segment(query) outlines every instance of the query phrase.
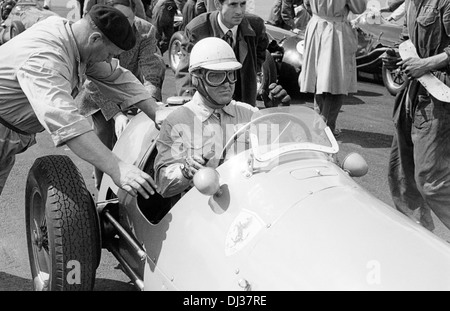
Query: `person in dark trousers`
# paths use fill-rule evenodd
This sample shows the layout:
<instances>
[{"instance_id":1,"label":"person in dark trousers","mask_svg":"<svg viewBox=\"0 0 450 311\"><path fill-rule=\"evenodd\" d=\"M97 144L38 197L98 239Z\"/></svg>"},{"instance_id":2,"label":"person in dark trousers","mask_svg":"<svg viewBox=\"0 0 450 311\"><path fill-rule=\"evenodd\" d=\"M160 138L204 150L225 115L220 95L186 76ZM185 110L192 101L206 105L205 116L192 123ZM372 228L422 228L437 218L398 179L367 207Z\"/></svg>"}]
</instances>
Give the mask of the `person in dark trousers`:
<instances>
[{"instance_id":1,"label":"person in dark trousers","mask_svg":"<svg viewBox=\"0 0 450 311\"><path fill-rule=\"evenodd\" d=\"M406 0L406 17L409 36L417 51L419 58L400 59L398 55L386 55L383 61L385 66L390 69L401 68L408 78L407 87L397 94L394 106L393 119L395 128L390 157L388 178L391 194L396 208L431 231L435 228L431 214L432 210L446 227L450 229L450 111L450 103L439 100L424 87L418 79L426 73L430 73L442 82L440 86L444 92L450 84L450 0Z\"/></svg>"}]
</instances>

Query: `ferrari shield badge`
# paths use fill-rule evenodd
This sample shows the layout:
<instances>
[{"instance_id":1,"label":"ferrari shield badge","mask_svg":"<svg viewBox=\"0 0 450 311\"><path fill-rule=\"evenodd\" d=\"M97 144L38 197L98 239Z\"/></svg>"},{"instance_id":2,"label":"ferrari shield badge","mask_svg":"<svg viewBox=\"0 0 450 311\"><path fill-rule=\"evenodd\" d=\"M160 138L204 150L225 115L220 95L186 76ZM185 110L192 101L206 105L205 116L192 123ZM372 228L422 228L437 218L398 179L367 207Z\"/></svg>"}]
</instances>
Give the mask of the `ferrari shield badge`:
<instances>
[{"instance_id":1,"label":"ferrari shield badge","mask_svg":"<svg viewBox=\"0 0 450 311\"><path fill-rule=\"evenodd\" d=\"M233 222L229 229L226 237L225 246L225 252L228 257L234 254L245 247L265 226L263 220L254 213L247 210L243 210L236 218Z\"/></svg>"}]
</instances>

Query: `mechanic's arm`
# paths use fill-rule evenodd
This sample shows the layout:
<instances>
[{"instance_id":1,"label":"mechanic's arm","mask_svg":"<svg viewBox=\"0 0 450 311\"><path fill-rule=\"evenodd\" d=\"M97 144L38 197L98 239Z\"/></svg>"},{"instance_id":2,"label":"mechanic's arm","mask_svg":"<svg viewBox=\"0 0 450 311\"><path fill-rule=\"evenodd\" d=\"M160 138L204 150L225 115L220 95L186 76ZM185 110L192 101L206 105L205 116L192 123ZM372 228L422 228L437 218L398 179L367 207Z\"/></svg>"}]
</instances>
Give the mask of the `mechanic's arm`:
<instances>
[{"instance_id":1,"label":"mechanic's arm","mask_svg":"<svg viewBox=\"0 0 450 311\"><path fill-rule=\"evenodd\" d=\"M437 55L426 58L409 58L400 61L397 65L401 66L402 69L409 78L419 78L430 71L446 69L449 64L449 54L444 52Z\"/></svg>"},{"instance_id":2,"label":"mechanic's arm","mask_svg":"<svg viewBox=\"0 0 450 311\"><path fill-rule=\"evenodd\" d=\"M107 96L113 101L119 103L121 110L126 110L134 105L145 113L154 121L156 112L159 108L159 106L139 80L135 77L133 73L119 65L117 59L114 59L109 63L104 62L95 64L86 71L87 76L94 82L102 93Z\"/></svg>"},{"instance_id":3,"label":"mechanic's arm","mask_svg":"<svg viewBox=\"0 0 450 311\"><path fill-rule=\"evenodd\" d=\"M79 156L111 176L116 184L134 196L138 191L145 197L153 193L152 187L156 187L154 181L146 174L133 165L125 163L119 159L105 146L101 142L92 130L89 121L79 113L71 95L72 89L70 81L70 71L65 69L59 62L48 62L49 55L38 53L28 59L17 73L17 78L24 93L27 97L38 119L45 129L50 133L56 147L66 144Z\"/></svg>"},{"instance_id":4,"label":"mechanic's arm","mask_svg":"<svg viewBox=\"0 0 450 311\"><path fill-rule=\"evenodd\" d=\"M89 131L66 142L67 146L78 156L84 160L90 163L111 177L115 184L135 197L139 193L145 198L149 198L149 194L153 195L156 188L156 184L150 176L135 166L125 162L120 159L102 143L93 131Z\"/></svg>"}]
</instances>

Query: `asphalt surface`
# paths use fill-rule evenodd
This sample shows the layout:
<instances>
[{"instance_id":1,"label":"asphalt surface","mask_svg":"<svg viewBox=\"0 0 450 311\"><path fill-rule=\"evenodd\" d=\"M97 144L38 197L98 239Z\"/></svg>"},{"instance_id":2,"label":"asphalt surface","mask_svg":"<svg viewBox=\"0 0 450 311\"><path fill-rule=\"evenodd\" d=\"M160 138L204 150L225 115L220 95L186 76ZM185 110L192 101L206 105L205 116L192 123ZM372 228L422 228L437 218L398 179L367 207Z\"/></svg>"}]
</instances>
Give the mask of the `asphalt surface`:
<instances>
[{"instance_id":1,"label":"asphalt surface","mask_svg":"<svg viewBox=\"0 0 450 311\"><path fill-rule=\"evenodd\" d=\"M342 130L342 134L338 139L340 147L339 160L343 160L350 152L358 152L365 158L369 165L369 171L367 175L356 180L373 195L388 204L392 205L387 183L387 168L393 129L391 114L394 99L383 86L372 81L361 79L358 85L358 93L350 97L343 106L338 119L338 127ZM97 193L94 189L92 175L92 167L75 156L67 147L55 148L47 133L42 133L37 136L38 143L25 153L17 156L16 164L12 171L3 193L0 197L0 291L25 291L32 290L31 276L29 264L25 233L25 185L28 172L36 158L50 154L65 154L71 157L80 170L85 179L87 185L94 197ZM134 291L135 288L124 273L116 268L119 262L107 251L103 249L101 263L97 271L95 291ZM174 94L174 81L172 72L167 69L164 91L164 99ZM450 241L450 232L435 218L437 228L434 233L445 240ZM312 107L312 96L304 96L294 100L292 105L304 105Z\"/></svg>"}]
</instances>

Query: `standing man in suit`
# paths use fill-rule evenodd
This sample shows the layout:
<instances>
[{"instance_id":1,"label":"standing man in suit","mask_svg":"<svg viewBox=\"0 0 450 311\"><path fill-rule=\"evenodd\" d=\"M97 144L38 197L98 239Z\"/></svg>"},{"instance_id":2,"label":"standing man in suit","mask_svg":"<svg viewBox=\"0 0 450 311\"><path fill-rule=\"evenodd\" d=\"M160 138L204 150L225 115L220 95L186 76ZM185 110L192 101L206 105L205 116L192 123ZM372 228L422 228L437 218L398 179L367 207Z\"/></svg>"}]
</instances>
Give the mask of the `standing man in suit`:
<instances>
[{"instance_id":1,"label":"standing man in suit","mask_svg":"<svg viewBox=\"0 0 450 311\"><path fill-rule=\"evenodd\" d=\"M264 20L256 15L246 14L246 0L215 0L216 7L215 11L202 14L193 19L185 28L185 40L182 45L184 52L175 74L176 79L177 93L180 95L193 95L195 89L191 82L191 78L188 71L189 65L189 54L194 44L206 37L216 37L221 38L229 42L235 53L237 60L242 64L242 68L239 73L235 88L233 99L248 103L253 106L256 106L257 88L257 80L262 72L262 65L266 58L266 52L269 42L265 27ZM269 96L274 101L278 101L284 104L288 103L290 99L285 90L278 86L274 87Z\"/></svg>"}]
</instances>

